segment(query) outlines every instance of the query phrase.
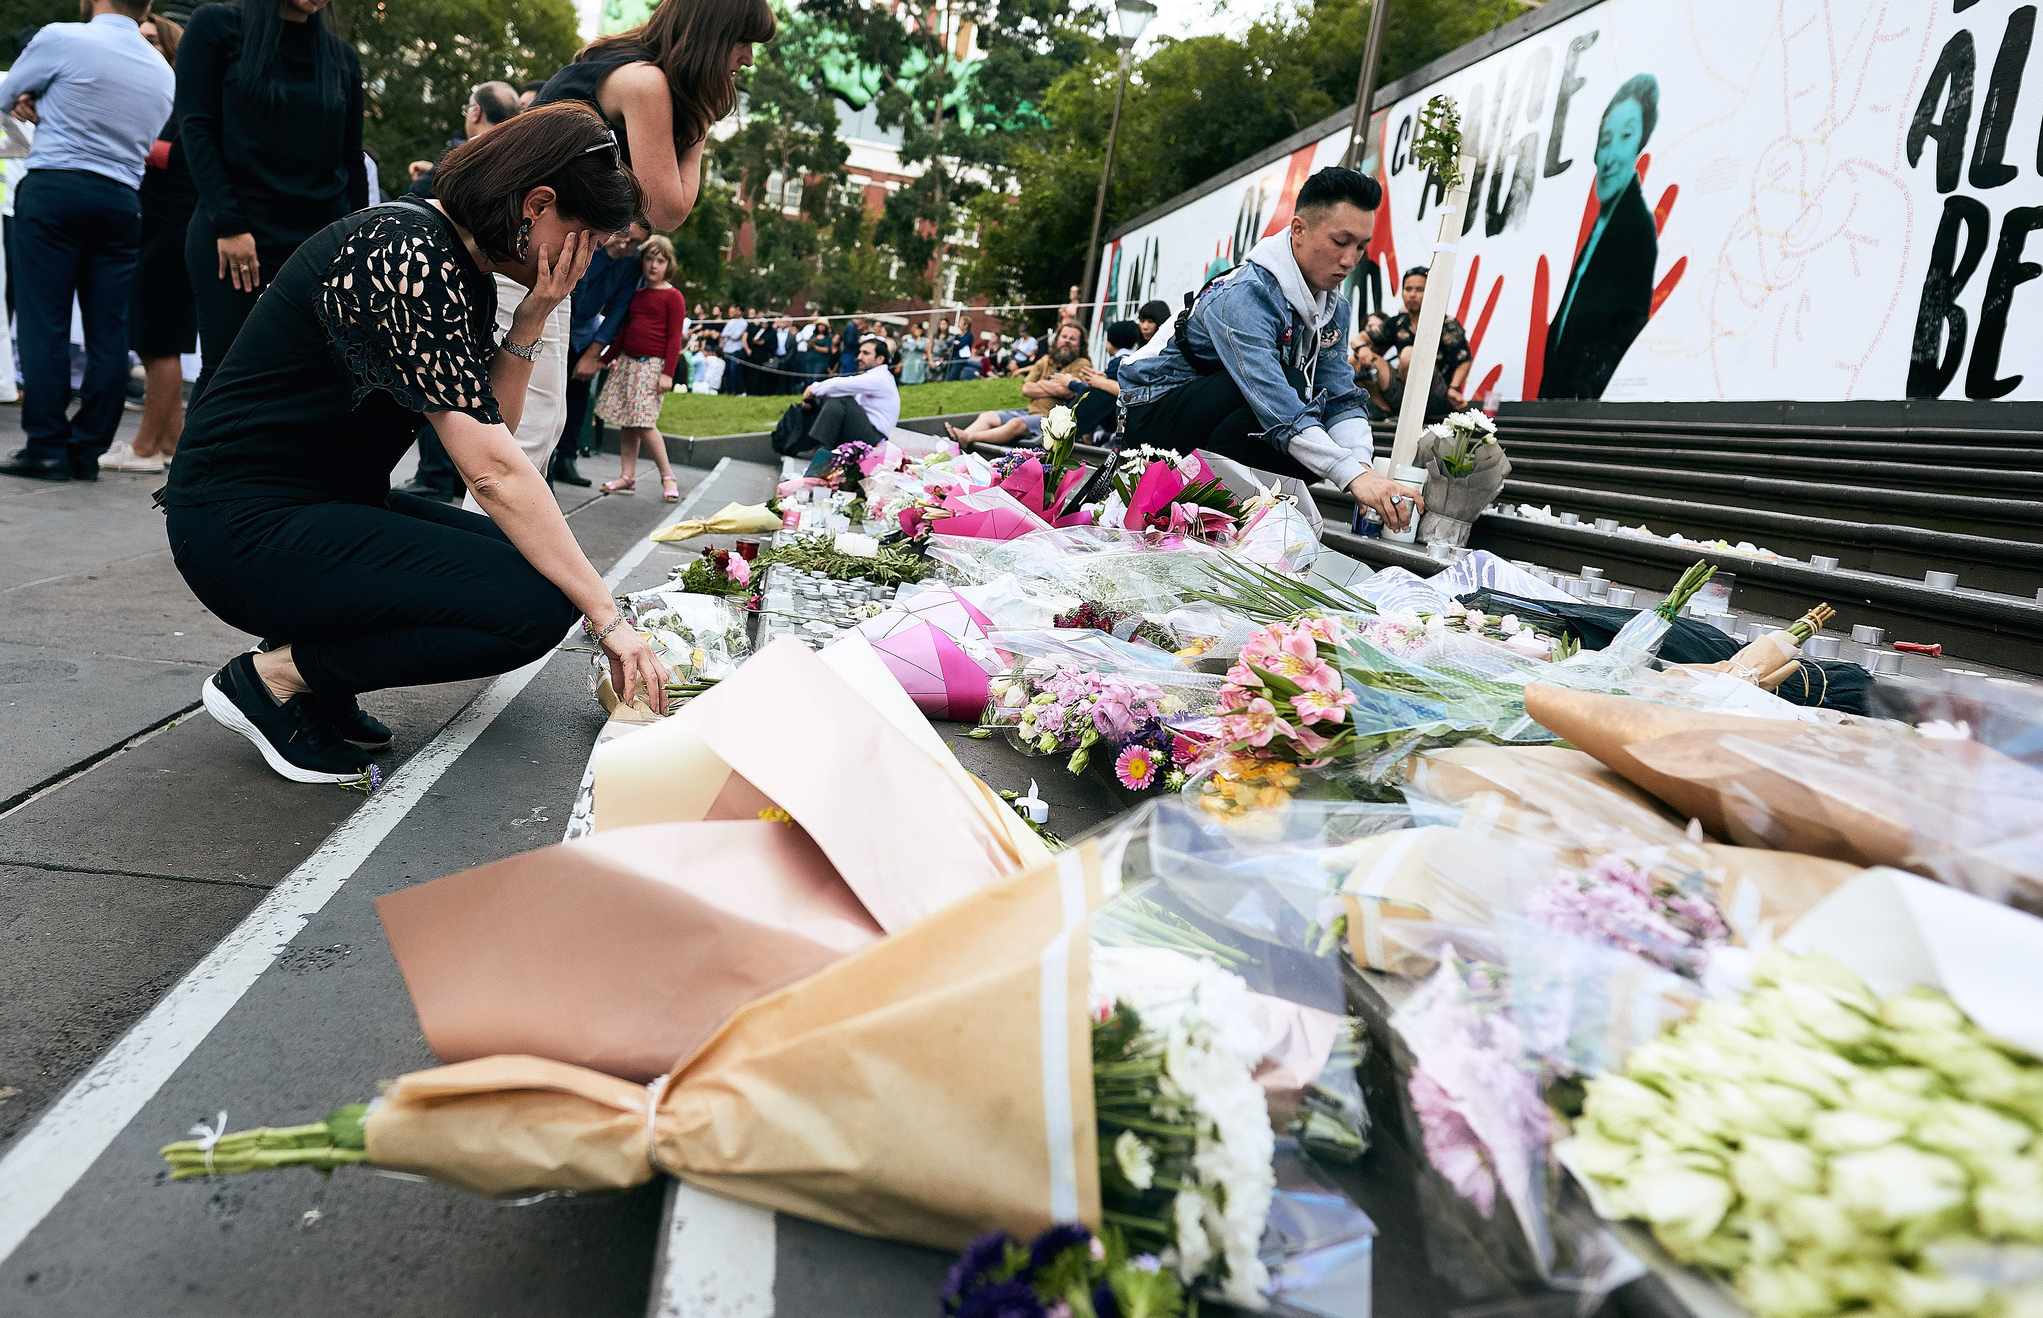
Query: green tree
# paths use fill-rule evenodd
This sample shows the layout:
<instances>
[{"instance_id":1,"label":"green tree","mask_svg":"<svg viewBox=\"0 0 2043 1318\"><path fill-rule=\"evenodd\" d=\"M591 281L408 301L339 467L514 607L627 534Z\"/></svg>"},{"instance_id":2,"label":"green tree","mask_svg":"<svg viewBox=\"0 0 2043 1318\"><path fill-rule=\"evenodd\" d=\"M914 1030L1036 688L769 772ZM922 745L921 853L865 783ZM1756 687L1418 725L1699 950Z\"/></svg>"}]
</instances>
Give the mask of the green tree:
<instances>
[{"instance_id":1,"label":"green tree","mask_svg":"<svg viewBox=\"0 0 2043 1318\"><path fill-rule=\"evenodd\" d=\"M1132 70L1102 228L1105 232L1353 102L1369 11L1367 0L1299 1L1255 24L1241 38L1206 36L1162 41ZM1010 162L1020 183L1019 196L982 196L975 208L982 244L967 281L972 289L1012 303L1062 301L1068 287L1081 278L1118 75L1117 54L1103 44L1095 56L1055 81L1044 98L1042 124L1024 130L1010 146ZM1523 11L1519 0L1392 0L1380 83L1387 84Z\"/></svg>"},{"instance_id":2,"label":"green tree","mask_svg":"<svg viewBox=\"0 0 2043 1318\"><path fill-rule=\"evenodd\" d=\"M364 143L379 157L382 189L387 196L408 186L407 166L412 160L435 160L460 128L470 90L479 83L498 79L515 85L532 78L548 78L571 59L579 45L573 0L379 0L350 7L346 17L348 34L360 51L365 87Z\"/></svg>"},{"instance_id":3,"label":"green tree","mask_svg":"<svg viewBox=\"0 0 2043 1318\"><path fill-rule=\"evenodd\" d=\"M10 68L18 53L12 38L26 29L37 28L55 22L76 21L81 13L75 0L0 0L0 64Z\"/></svg>"},{"instance_id":4,"label":"green tree","mask_svg":"<svg viewBox=\"0 0 2043 1318\"><path fill-rule=\"evenodd\" d=\"M1043 124L1040 99L1055 79L1094 50L1100 14L1062 0L936 0L918 12L867 0L806 0L802 14L825 24L836 47L838 78L852 77L869 93L880 125L902 131L901 161L921 170L914 182L890 193L873 238L896 253L906 286L923 297L941 291L954 237L966 221L973 199L1006 176L1017 130ZM987 52L981 60L962 59L969 44Z\"/></svg>"}]
</instances>

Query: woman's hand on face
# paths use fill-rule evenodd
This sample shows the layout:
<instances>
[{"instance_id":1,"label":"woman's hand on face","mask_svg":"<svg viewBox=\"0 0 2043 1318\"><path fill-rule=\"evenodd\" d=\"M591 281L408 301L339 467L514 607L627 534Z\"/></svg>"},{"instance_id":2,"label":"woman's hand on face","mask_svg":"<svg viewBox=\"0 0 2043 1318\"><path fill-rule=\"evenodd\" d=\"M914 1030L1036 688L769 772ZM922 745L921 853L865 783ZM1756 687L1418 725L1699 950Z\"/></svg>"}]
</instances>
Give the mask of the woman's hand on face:
<instances>
[{"instance_id":1,"label":"woman's hand on face","mask_svg":"<svg viewBox=\"0 0 2043 1318\"><path fill-rule=\"evenodd\" d=\"M666 685L671 677L649 642L635 630L628 625L615 628L601 643L609 661L612 690L627 705L642 695L654 713L663 715L666 711Z\"/></svg>"},{"instance_id":2,"label":"woman's hand on face","mask_svg":"<svg viewBox=\"0 0 2043 1318\"><path fill-rule=\"evenodd\" d=\"M583 231L571 231L563 239L561 249L556 257L548 247L541 246L535 261L535 280L520 310L530 305L543 318L569 296L589 266L597 246L593 234Z\"/></svg>"},{"instance_id":3,"label":"woman's hand on face","mask_svg":"<svg viewBox=\"0 0 2043 1318\"><path fill-rule=\"evenodd\" d=\"M231 281L236 291L255 292L261 287L259 258L255 240L251 232L217 238L218 266L218 278Z\"/></svg>"}]
</instances>

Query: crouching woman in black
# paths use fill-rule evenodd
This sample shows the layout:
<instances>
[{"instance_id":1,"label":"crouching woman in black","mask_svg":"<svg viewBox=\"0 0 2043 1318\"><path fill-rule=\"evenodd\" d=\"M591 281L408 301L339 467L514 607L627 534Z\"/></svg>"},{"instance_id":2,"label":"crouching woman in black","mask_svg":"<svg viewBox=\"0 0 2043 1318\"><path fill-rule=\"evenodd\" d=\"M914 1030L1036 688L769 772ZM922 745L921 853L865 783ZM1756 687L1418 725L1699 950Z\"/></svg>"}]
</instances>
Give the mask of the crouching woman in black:
<instances>
[{"instance_id":1,"label":"crouching woman in black","mask_svg":"<svg viewBox=\"0 0 2043 1318\"><path fill-rule=\"evenodd\" d=\"M632 222L639 193L601 119L566 103L525 113L448 154L435 175L436 202L403 200L355 213L309 238L278 272L190 417L164 499L175 563L201 602L226 623L269 640L265 653L240 655L204 683L203 701L214 718L250 739L275 771L297 782L338 782L358 776L391 733L355 704L360 692L502 674L548 654L580 613L610 658L615 687L663 707L666 674L646 643L622 619L607 587L580 550L546 484L512 438L547 314L571 293L597 245ZM391 474L424 418L431 424L488 517L390 491ZM496 272L529 289L501 345L493 342Z\"/></svg>"}]
</instances>

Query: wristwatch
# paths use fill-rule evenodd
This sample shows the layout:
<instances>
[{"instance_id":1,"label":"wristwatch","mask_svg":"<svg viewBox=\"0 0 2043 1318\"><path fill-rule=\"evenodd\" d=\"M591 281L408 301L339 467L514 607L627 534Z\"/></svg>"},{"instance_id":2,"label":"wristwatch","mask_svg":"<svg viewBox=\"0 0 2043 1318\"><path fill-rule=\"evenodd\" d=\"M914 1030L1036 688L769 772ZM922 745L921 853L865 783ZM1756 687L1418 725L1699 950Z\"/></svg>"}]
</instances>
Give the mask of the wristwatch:
<instances>
[{"instance_id":1,"label":"wristwatch","mask_svg":"<svg viewBox=\"0 0 2043 1318\"><path fill-rule=\"evenodd\" d=\"M535 340L532 344L524 346L517 345L506 336L499 345L502 349L530 363L535 361L540 349L542 340Z\"/></svg>"}]
</instances>

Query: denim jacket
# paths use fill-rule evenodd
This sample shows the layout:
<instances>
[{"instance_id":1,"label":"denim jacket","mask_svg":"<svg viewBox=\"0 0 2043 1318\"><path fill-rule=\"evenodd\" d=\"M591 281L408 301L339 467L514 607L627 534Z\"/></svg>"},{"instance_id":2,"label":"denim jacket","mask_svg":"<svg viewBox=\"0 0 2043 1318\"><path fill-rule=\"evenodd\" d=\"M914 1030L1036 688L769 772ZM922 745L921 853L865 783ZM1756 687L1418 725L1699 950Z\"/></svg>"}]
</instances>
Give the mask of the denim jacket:
<instances>
[{"instance_id":1,"label":"denim jacket","mask_svg":"<svg viewBox=\"0 0 2043 1318\"><path fill-rule=\"evenodd\" d=\"M1298 305L1312 296L1298 274L1287 230L1259 243L1242 265L1202 294L1186 321L1183 335L1195 357L1219 360L1264 428L1259 437L1336 486L1344 486L1368 468L1373 442L1367 419L1364 391L1356 384L1344 344L1349 305L1337 295L1320 298L1314 324ZM1161 351L1129 361L1121 370L1121 408L1139 407L1201 377L1175 335Z\"/></svg>"}]
</instances>

